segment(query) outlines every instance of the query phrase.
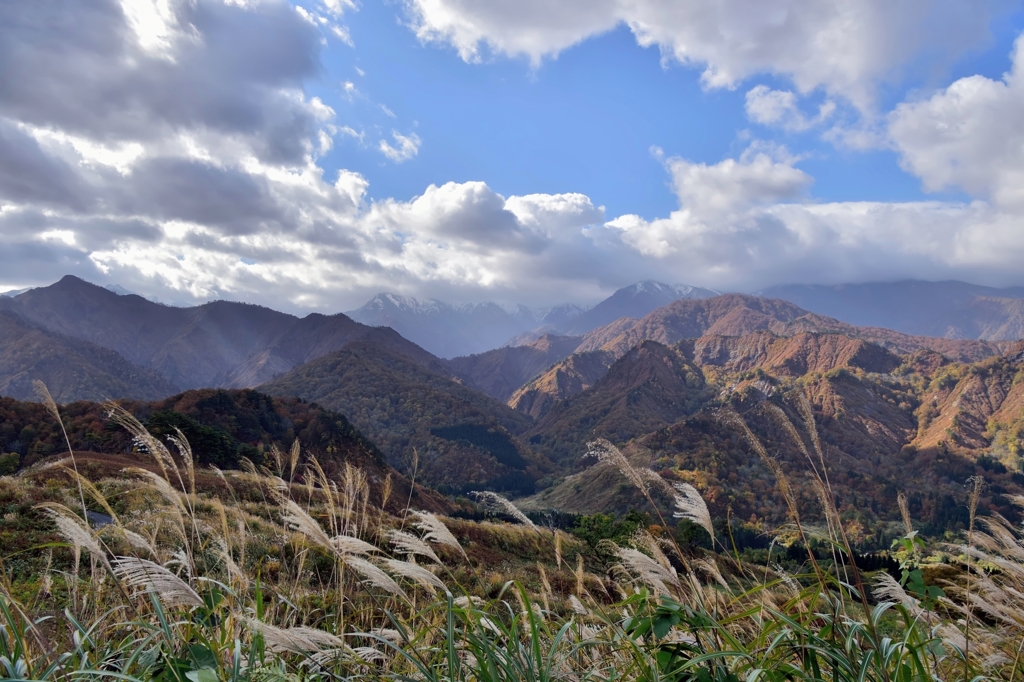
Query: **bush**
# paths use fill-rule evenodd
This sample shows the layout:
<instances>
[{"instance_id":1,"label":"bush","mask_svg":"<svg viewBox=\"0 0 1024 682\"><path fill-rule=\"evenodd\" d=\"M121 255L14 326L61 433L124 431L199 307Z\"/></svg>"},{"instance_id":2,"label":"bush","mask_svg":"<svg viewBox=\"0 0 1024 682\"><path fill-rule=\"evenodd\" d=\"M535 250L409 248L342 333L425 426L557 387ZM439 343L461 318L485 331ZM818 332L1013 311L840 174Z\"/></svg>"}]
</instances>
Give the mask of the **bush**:
<instances>
[{"instance_id":1,"label":"bush","mask_svg":"<svg viewBox=\"0 0 1024 682\"><path fill-rule=\"evenodd\" d=\"M18 470L20 463L20 457L16 452L11 452L0 455L0 476L5 476L13 474Z\"/></svg>"}]
</instances>

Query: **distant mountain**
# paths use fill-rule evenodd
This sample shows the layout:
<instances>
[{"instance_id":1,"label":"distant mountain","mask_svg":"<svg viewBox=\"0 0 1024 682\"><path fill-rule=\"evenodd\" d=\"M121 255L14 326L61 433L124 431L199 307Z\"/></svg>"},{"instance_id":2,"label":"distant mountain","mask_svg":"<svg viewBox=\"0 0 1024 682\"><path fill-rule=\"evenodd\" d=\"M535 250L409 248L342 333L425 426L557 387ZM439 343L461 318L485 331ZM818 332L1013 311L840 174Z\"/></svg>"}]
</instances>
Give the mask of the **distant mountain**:
<instances>
[{"instance_id":1,"label":"distant mountain","mask_svg":"<svg viewBox=\"0 0 1024 682\"><path fill-rule=\"evenodd\" d=\"M838 334L876 344L894 353L907 354L926 349L942 354L952 361L976 362L1005 352L1012 344L1005 342L958 340L913 336L881 328L859 327L808 311L786 301L736 294L727 294L708 299L679 300L656 310L641 319L623 318L585 335L573 355L557 363L543 374L518 390L509 403L538 418L556 402L583 390L602 376L601 370L645 340L652 340L670 346L684 340L705 337L743 337L759 332L769 332L773 335L791 337L807 332L819 334Z\"/></svg>"},{"instance_id":2,"label":"distant mountain","mask_svg":"<svg viewBox=\"0 0 1024 682\"><path fill-rule=\"evenodd\" d=\"M546 309L531 309L525 306L506 307L493 303L454 305L434 300L426 301L384 293L378 295L360 308L346 313L353 319L364 324L390 327L427 350L445 359L482 353L508 345L529 345L548 333L563 336L580 335L625 316L641 317L658 308L681 298L704 298L717 295L714 291L683 285L669 285L652 281L643 281L621 289L589 310L573 304L565 304Z\"/></svg>"},{"instance_id":3,"label":"distant mountain","mask_svg":"<svg viewBox=\"0 0 1024 682\"><path fill-rule=\"evenodd\" d=\"M111 284L109 285L105 285L104 288L118 295L124 296L129 295L134 295L134 293L128 290L122 286L117 284Z\"/></svg>"},{"instance_id":4,"label":"distant mountain","mask_svg":"<svg viewBox=\"0 0 1024 682\"><path fill-rule=\"evenodd\" d=\"M133 294L121 295L69 275L53 285L34 289L6 301L20 316L43 329L112 349L134 365L154 370L179 389L206 387L242 388L256 386L293 367L361 339L372 339L376 344L443 372L448 370L437 358L388 329L378 329L357 323L345 316L313 314L300 318L256 305L219 301L189 308L166 307Z\"/></svg>"},{"instance_id":5,"label":"distant mountain","mask_svg":"<svg viewBox=\"0 0 1024 682\"><path fill-rule=\"evenodd\" d=\"M0 292L0 297L6 297L13 298L21 294L31 290L31 288L25 288L27 289L9 290L4 292Z\"/></svg>"},{"instance_id":6,"label":"distant mountain","mask_svg":"<svg viewBox=\"0 0 1024 682\"><path fill-rule=\"evenodd\" d=\"M0 394L23 400L35 400L33 381L38 379L45 382L56 401L63 402L82 399L103 400L115 397L154 399L166 396L180 389L156 372L133 364L117 353L88 342L48 331L33 324L14 311L9 303L0 303Z\"/></svg>"},{"instance_id":7,"label":"distant mountain","mask_svg":"<svg viewBox=\"0 0 1024 682\"><path fill-rule=\"evenodd\" d=\"M583 311L576 305L564 305L544 310L533 310L524 306L506 307L493 303L454 305L434 300L423 301L413 298L384 293L376 296L360 308L347 313L353 320L369 325L390 327L435 355L448 358L479 353L503 346L513 337L538 326L554 326L567 324Z\"/></svg>"},{"instance_id":8,"label":"distant mountain","mask_svg":"<svg viewBox=\"0 0 1024 682\"><path fill-rule=\"evenodd\" d=\"M618 290L608 298L576 318L568 325L559 329L561 333L572 335L581 335L625 317L640 318L659 308L680 299L703 299L717 296L720 292L681 284L670 285L648 280L631 285Z\"/></svg>"},{"instance_id":9,"label":"distant mountain","mask_svg":"<svg viewBox=\"0 0 1024 682\"><path fill-rule=\"evenodd\" d=\"M580 345L581 337L569 337L546 334L531 343L517 346L507 346L484 353L450 359L447 363L457 375L465 380L467 384L503 402L507 401L519 388L539 375L555 363L570 355Z\"/></svg>"},{"instance_id":10,"label":"distant mountain","mask_svg":"<svg viewBox=\"0 0 1024 682\"><path fill-rule=\"evenodd\" d=\"M891 283L874 283L827 286L819 285L793 285L773 287L759 293L765 296L787 300L803 308L859 326L882 327L909 334L953 339L1014 340L1024 338L1024 287L999 289L955 281L933 282L911 280Z\"/></svg>"},{"instance_id":11,"label":"distant mountain","mask_svg":"<svg viewBox=\"0 0 1024 682\"><path fill-rule=\"evenodd\" d=\"M532 420L495 400L444 375L419 365L370 341L359 341L298 367L259 388L272 395L297 396L343 413L384 451L392 465L407 473L417 469L412 460L418 456L418 480L447 491L460 492L481 487L529 493L538 479L553 470L551 463L518 440L517 436L531 426Z\"/></svg>"}]
</instances>

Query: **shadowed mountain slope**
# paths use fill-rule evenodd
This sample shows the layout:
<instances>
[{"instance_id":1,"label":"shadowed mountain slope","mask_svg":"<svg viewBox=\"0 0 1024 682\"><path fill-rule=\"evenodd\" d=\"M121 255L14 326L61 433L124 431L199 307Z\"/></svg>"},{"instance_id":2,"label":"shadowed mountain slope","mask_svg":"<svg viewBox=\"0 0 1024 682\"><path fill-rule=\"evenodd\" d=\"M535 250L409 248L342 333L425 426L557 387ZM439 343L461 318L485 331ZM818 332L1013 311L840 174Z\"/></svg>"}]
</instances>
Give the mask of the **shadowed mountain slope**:
<instances>
[{"instance_id":1,"label":"shadowed mountain slope","mask_svg":"<svg viewBox=\"0 0 1024 682\"><path fill-rule=\"evenodd\" d=\"M33 381L37 379L45 382L56 401L63 402L75 399L102 400L113 397L155 399L180 390L158 373L133 364L115 352L88 342L41 329L10 309L0 306L0 394L24 400L35 399Z\"/></svg>"},{"instance_id":2,"label":"shadowed mountain slope","mask_svg":"<svg viewBox=\"0 0 1024 682\"><path fill-rule=\"evenodd\" d=\"M522 386L539 375L547 368L571 354L581 342L581 337L568 337L546 334L531 343L519 346L507 346L480 354L454 358L448 361L449 367L468 384L503 402L507 401Z\"/></svg>"},{"instance_id":3,"label":"shadowed mountain slope","mask_svg":"<svg viewBox=\"0 0 1024 682\"><path fill-rule=\"evenodd\" d=\"M356 342L296 368L259 388L273 395L295 395L347 414L354 424L376 442L394 466L409 473L418 467L420 480L453 492L479 486L524 492L532 489L534 481L552 470L551 463L515 438L532 424L530 419L485 395L370 342Z\"/></svg>"},{"instance_id":4,"label":"shadowed mountain slope","mask_svg":"<svg viewBox=\"0 0 1024 682\"><path fill-rule=\"evenodd\" d=\"M217 301L190 308L176 308L154 303L136 295L120 295L70 276L51 286L31 290L10 301L14 310L42 328L112 349L137 365L157 371L177 387L252 387L288 369L357 340L368 340L440 371L447 371L436 358L391 330L364 326L341 314L329 316L314 314L301 318L248 304Z\"/></svg>"}]
</instances>

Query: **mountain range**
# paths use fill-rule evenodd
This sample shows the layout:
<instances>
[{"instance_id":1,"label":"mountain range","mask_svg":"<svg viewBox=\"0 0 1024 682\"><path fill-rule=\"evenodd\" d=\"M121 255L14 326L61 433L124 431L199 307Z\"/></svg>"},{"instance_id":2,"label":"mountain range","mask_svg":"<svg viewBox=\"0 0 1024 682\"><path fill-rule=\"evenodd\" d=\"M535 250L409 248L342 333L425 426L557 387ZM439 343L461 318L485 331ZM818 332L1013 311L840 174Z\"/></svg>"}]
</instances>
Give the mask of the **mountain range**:
<instances>
[{"instance_id":1,"label":"mountain range","mask_svg":"<svg viewBox=\"0 0 1024 682\"><path fill-rule=\"evenodd\" d=\"M644 281L618 290L608 298L589 309L573 304L566 304L544 309L532 309L522 305L511 307L490 303L454 305L434 300L424 301L392 294L379 294L361 307L346 314L354 320L369 325L390 327L438 357L449 358L479 353L503 346L529 343L546 334L567 335L580 335L625 316L642 316L675 300L683 298L705 298L715 296L718 292L685 285L668 285L652 281Z\"/></svg>"},{"instance_id":2,"label":"mountain range","mask_svg":"<svg viewBox=\"0 0 1024 682\"><path fill-rule=\"evenodd\" d=\"M219 301L191 308L173 308L66 277L56 284L0 299L0 394L30 399L32 378L44 378L59 402L113 397L160 400L192 388L257 388L260 394L341 413L400 471L449 494L486 488L532 496L523 504L574 511L627 508L638 503L617 483L606 489L616 474L583 458L586 442L601 436L623 447L636 462L699 486L719 512L728 506L743 517L773 523L784 521L785 511L771 495L770 475L721 414L738 411L800 479L793 486L814 500L799 474L803 456L778 422L780 411L801 426L800 400L810 400L827 454L835 464L843 510L865 514L865 529L881 523L900 489L937 528L958 522L955 500L961 479L982 472L991 482L986 503L997 509L1024 484L1024 344L1013 341L922 336L874 326L859 326L782 300L736 294L713 295L644 283L617 293L603 309L636 311L576 335L535 329L534 337L474 355L442 359L389 328L364 325L343 314L296 317L257 306ZM673 300L641 315L660 296ZM13 431L7 443L24 443Z\"/></svg>"},{"instance_id":3,"label":"mountain range","mask_svg":"<svg viewBox=\"0 0 1024 682\"><path fill-rule=\"evenodd\" d=\"M760 296L783 299L808 310L840 319L853 325L886 328L914 335L958 339L1009 340L1024 338L1024 287L995 288L954 281L935 282L917 281L902 281L890 283L872 283L829 286L800 285L778 286L758 292Z\"/></svg>"}]
</instances>

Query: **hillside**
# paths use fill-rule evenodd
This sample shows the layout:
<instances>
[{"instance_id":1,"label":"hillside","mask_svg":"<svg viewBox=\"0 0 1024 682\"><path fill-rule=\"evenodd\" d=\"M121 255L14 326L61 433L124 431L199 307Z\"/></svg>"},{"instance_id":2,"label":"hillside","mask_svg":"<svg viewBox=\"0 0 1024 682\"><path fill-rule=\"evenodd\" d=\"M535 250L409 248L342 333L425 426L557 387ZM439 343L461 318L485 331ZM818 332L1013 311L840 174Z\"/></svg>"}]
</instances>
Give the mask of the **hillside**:
<instances>
[{"instance_id":1,"label":"hillside","mask_svg":"<svg viewBox=\"0 0 1024 682\"><path fill-rule=\"evenodd\" d=\"M909 495L912 515L932 533L965 524L963 482L973 475L985 476L984 506L1015 515L1007 496L1024 490L1024 357L1019 353L970 364L929 362L920 355L903 357L901 365L882 375L871 370L891 366L894 358L883 350L852 352L862 341L849 338L847 352L821 354L821 347L839 347L842 339L775 339L757 333L742 340L716 339L698 340L707 349L722 341L733 341L732 360L718 354L711 389L696 412L632 439L612 436L606 423L600 431L581 420L574 423L554 419L557 412L568 412L574 403L588 401L603 381L560 405L531 432L535 443L579 442L603 434L626 448L634 463L696 485L710 504L714 517L728 513L756 525L785 523L787 512L771 471L722 415L726 406L742 414L772 456L778 459L805 512L817 519L817 494L806 477L811 465L769 405L781 408L796 426L804 445L813 455L812 442L797 406L801 392L809 399L823 443L829 475L842 512L863 538L881 531L880 521L897 521L895 497L901 490ZM587 513L625 510L643 504L625 480L609 465L576 460L576 473L524 503L530 508L550 508ZM741 371L751 347L767 358L775 345L777 358L791 357L798 347L808 352L796 366L790 362L762 363L752 371ZM654 405L694 395L677 389L645 396ZM835 358L829 362L812 363L814 356ZM677 346L682 355L688 344Z\"/></svg>"},{"instance_id":2,"label":"hillside","mask_svg":"<svg viewBox=\"0 0 1024 682\"><path fill-rule=\"evenodd\" d=\"M759 341L753 338L739 347L722 339L743 337L758 333L768 334L759 342L774 343L771 337L791 337L810 333L859 340L883 348L893 354L905 355L924 350L936 352L955 362L975 362L1004 353L1014 345L1010 342L995 342L947 339L913 336L880 328L858 327L804 310L785 301L735 294L729 294L702 300L680 300L658 309L641 319L625 318L586 334L574 353L519 390L508 403L537 417L555 400L567 398L601 377L596 366L588 377L591 381L555 381L555 377L575 377L576 356L589 352L607 353L613 360L644 340L651 339L667 345L703 337L715 339L709 352L708 342L694 345L696 361L711 365L700 357L700 353L719 352L728 345L730 356L739 349L750 356L744 361L749 369L763 362L776 362L777 358L771 357L766 346L763 354L748 345ZM801 351L795 351L794 362L800 363ZM784 352L777 345L773 353Z\"/></svg>"},{"instance_id":3,"label":"hillside","mask_svg":"<svg viewBox=\"0 0 1024 682\"><path fill-rule=\"evenodd\" d=\"M345 316L313 314L300 318L258 306L220 301L189 308L176 308L154 303L136 295L120 295L68 275L54 285L33 289L5 302L10 308L38 327L113 350L130 362L159 373L172 385L182 388L217 387L239 388L256 386L295 366L363 338L443 372L445 367L436 358L390 329L378 329L357 323ZM80 398L85 394L68 394L67 398Z\"/></svg>"},{"instance_id":4,"label":"hillside","mask_svg":"<svg viewBox=\"0 0 1024 682\"><path fill-rule=\"evenodd\" d=\"M508 401L509 406L538 420L546 415L557 402L577 394L591 386L604 376L616 359L615 354L609 351L592 351L573 354L555 364L539 376L515 391Z\"/></svg>"},{"instance_id":5,"label":"hillside","mask_svg":"<svg viewBox=\"0 0 1024 682\"><path fill-rule=\"evenodd\" d=\"M273 395L294 395L346 414L355 425L383 449L390 463L405 472L412 472L414 455L418 457L418 480L445 490L457 491L485 486L509 491L532 491L535 481L553 470L552 464L516 438L531 425L530 419L506 406L445 376L368 342L357 342L299 367L259 388Z\"/></svg>"},{"instance_id":6,"label":"hillside","mask_svg":"<svg viewBox=\"0 0 1024 682\"><path fill-rule=\"evenodd\" d=\"M533 342L518 346L507 346L479 354L454 358L448 361L448 366L469 385L505 403L522 386L541 374L545 370L572 353L581 341L580 337L569 337L546 334Z\"/></svg>"},{"instance_id":7,"label":"hillside","mask_svg":"<svg viewBox=\"0 0 1024 682\"><path fill-rule=\"evenodd\" d=\"M11 310L0 306L0 394L24 400L34 398L33 380L39 379L46 383L55 399L62 402L75 399L103 400L112 397L155 399L177 391L174 385L156 372L134 365L115 352L78 339L71 338L41 329Z\"/></svg>"},{"instance_id":8,"label":"hillside","mask_svg":"<svg viewBox=\"0 0 1024 682\"><path fill-rule=\"evenodd\" d=\"M955 281L935 282L909 280L889 283L872 283L829 286L795 285L774 287L763 291L761 295L790 301L803 308L836 318L858 326L885 328L913 335L954 339L1009 340L1024 338L1024 286L1001 289Z\"/></svg>"},{"instance_id":9,"label":"hillside","mask_svg":"<svg viewBox=\"0 0 1024 682\"><path fill-rule=\"evenodd\" d=\"M279 471L270 450L275 445L286 460L296 438L301 443L301 455L294 476L297 481L304 480L304 465L314 456L332 481L341 478L346 463L362 468L377 488L389 474L397 497L409 497L410 482L385 464L382 453L342 415L295 398L276 398L251 390L203 390L188 391L160 401L121 401L121 405L143 423L152 434L162 439L180 429L191 445L197 459L197 471L213 465L223 469L238 468L241 456L291 479L290 463L283 461ZM107 475L116 475L118 468L130 466L153 467L155 463L149 455L138 451L128 431L109 421L106 408L98 402L80 401L62 405L61 414L72 446L80 462ZM0 452L16 454L17 467L27 468L46 458L67 453L63 433L42 404L0 397ZM418 487L415 496L427 508L444 509L448 505L433 492Z\"/></svg>"},{"instance_id":10,"label":"hillside","mask_svg":"<svg viewBox=\"0 0 1024 682\"><path fill-rule=\"evenodd\" d=\"M586 442L601 437L617 442L623 442L666 426L701 407L714 393L707 391L703 374L680 352L653 341L646 341L631 350L612 365L604 376L592 386L572 398L556 403L539 423L529 431L530 440L558 462L571 465L585 449Z\"/></svg>"}]
</instances>

